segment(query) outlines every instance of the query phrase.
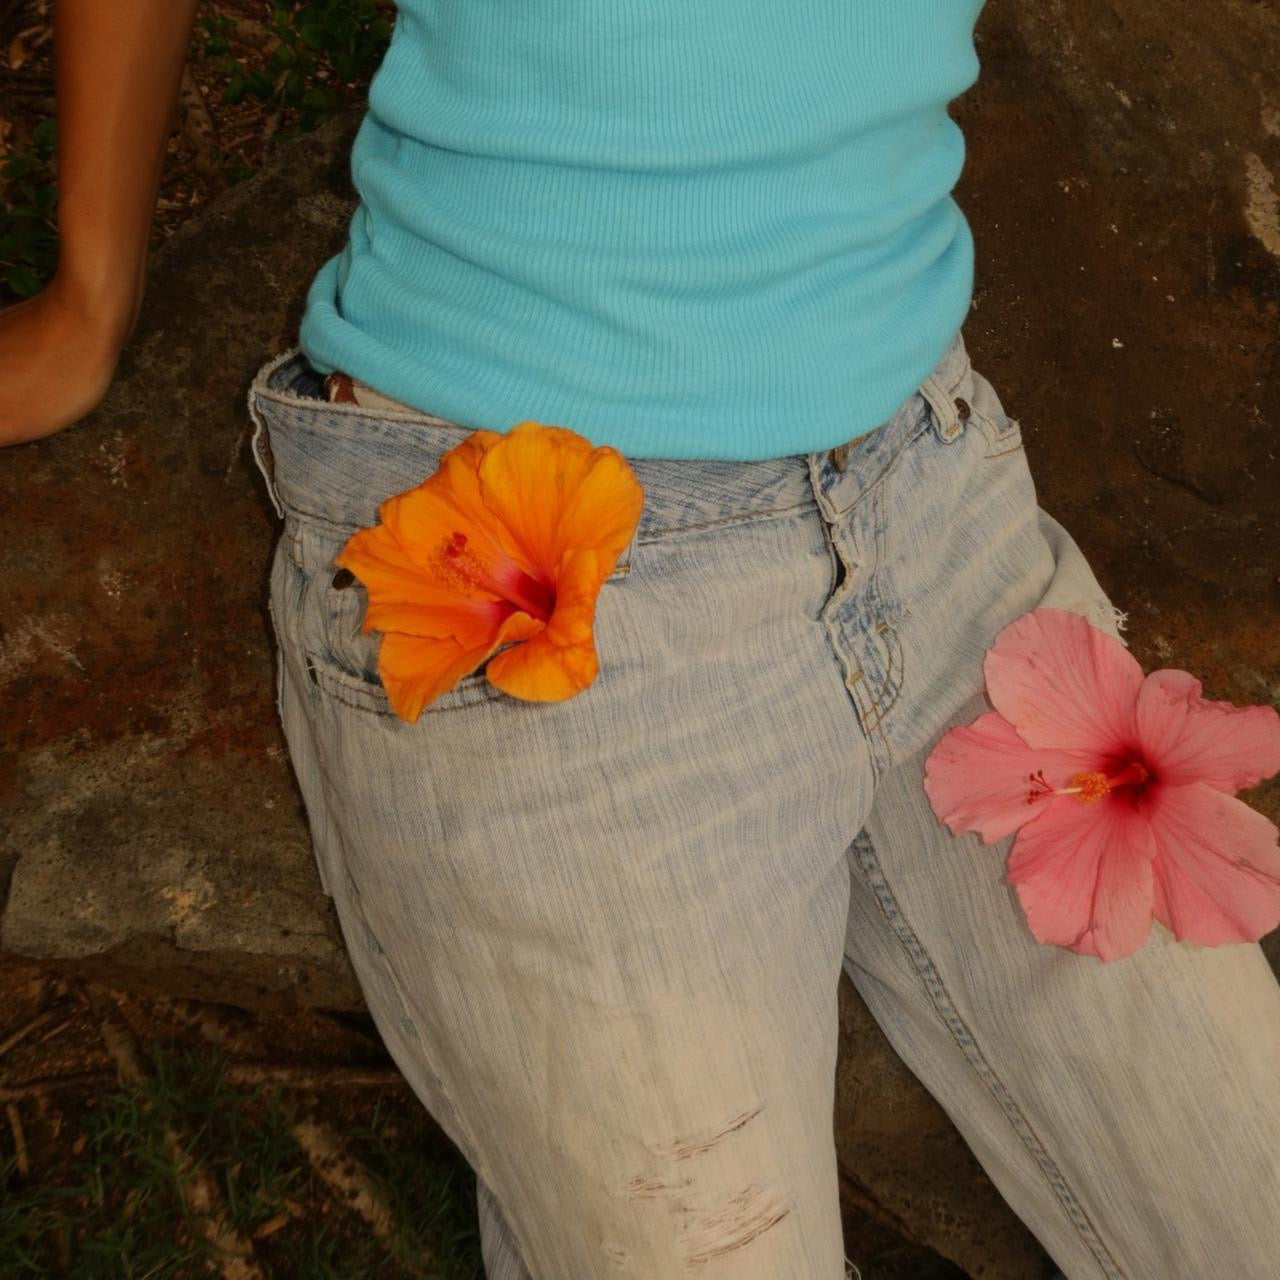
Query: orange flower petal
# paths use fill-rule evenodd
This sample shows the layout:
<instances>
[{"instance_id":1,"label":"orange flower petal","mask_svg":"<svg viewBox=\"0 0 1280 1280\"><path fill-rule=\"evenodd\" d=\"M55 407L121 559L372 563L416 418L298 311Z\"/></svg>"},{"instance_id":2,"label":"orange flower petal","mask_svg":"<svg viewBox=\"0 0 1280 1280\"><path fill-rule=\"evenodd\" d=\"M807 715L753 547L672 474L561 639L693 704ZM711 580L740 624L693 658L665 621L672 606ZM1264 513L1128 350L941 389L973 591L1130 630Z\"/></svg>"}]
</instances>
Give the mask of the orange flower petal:
<instances>
[{"instance_id":1,"label":"orange flower petal","mask_svg":"<svg viewBox=\"0 0 1280 1280\"><path fill-rule=\"evenodd\" d=\"M400 718L415 723L423 708L477 668L491 652L490 648L466 649L452 641L425 639L393 632L383 636L379 650L379 674L393 710Z\"/></svg>"},{"instance_id":2,"label":"orange flower petal","mask_svg":"<svg viewBox=\"0 0 1280 1280\"><path fill-rule=\"evenodd\" d=\"M403 631L422 637L453 637L464 646L473 647L489 641L512 607L491 593L463 594L450 586L442 585L432 574L416 566L384 525L358 531L334 561L350 569L364 583L369 597L362 630Z\"/></svg>"},{"instance_id":3,"label":"orange flower petal","mask_svg":"<svg viewBox=\"0 0 1280 1280\"><path fill-rule=\"evenodd\" d=\"M561 701L576 695L591 684L598 673L598 659L593 643L557 646L544 633L528 641L504 650L490 660L486 673L490 683L512 696L531 701Z\"/></svg>"},{"instance_id":4,"label":"orange flower petal","mask_svg":"<svg viewBox=\"0 0 1280 1280\"><path fill-rule=\"evenodd\" d=\"M517 616L508 605L493 601L452 597L447 603L407 603L396 601L372 601L367 605L363 631L399 632L424 639L452 639L465 648L475 648L495 640L508 617Z\"/></svg>"},{"instance_id":5,"label":"orange flower petal","mask_svg":"<svg viewBox=\"0 0 1280 1280\"><path fill-rule=\"evenodd\" d=\"M591 464L574 490L566 490L566 498L559 522L558 542L562 550L593 547L601 557L602 582L612 572L619 557L634 533L643 508L644 492L623 455L606 446L597 449Z\"/></svg>"},{"instance_id":6,"label":"orange flower petal","mask_svg":"<svg viewBox=\"0 0 1280 1280\"><path fill-rule=\"evenodd\" d=\"M424 483L383 503L379 510L382 524L420 567L438 573L442 567L440 557L443 548L460 532L466 535L467 552L478 558L484 568L490 570L499 561L510 557L493 517L486 513L478 518L456 503L454 493L445 486L438 471ZM461 585L460 589L472 591L473 586Z\"/></svg>"},{"instance_id":7,"label":"orange flower petal","mask_svg":"<svg viewBox=\"0 0 1280 1280\"><path fill-rule=\"evenodd\" d=\"M513 534L521 552L535 567L536 575L554 576L565 552L591 547L616 560L634 531L643 503L643 492L622 455L607 446L597 447L569 429L526 421L517 424L482 460L478 477L488 510Z\"/></svg>"},{"instance_id":8,"label":"orange flower petal","mask_svg":"<svg viewBox=\"0 0 1280 1280\"><path fill-rule=\"evenodd\" d=\"M408 575L424 585L429 585L434 581L382 524L357 530L334 558L335 563L349 568L366 586L385 575Z\"/></svg>"},{"instance_id":9,"label":"orange flower petal","mask_svg":"<svg viewBox=\"0 0 1280 1280\"><path fill-rule=\"evenodd\" d=\"M483 549L487 552L498 551L519 563L524 570L532 575L537 568L511 531L504 527L501 520L487 504L480 482L480 465L487 453L506 438L500 433L481 430L444 455L439 468L425 483L441 485L461 518L468 523L466 528L487 533L492 545Z\"/></svg>"},{"instance_id":10,"label":"orange flower petal","mask_svg":"<svg viewBox=\"0 0 1280 1280\"><path fill-rule=\"evenodd\" d=\"M530 639L542 632L547 626L546 622L521 611L511 613L502 625L498 635L499 643L522 641Z\"/></svg>"},{"instance_id":11,"label":"orange flower petal","mask_svg":"<svg viewBox=\"0 0 1280 1280\"><path fill-rule=\"evenodd\" d=\"M645 496L623 455L564 428L524 420L505 434L478 430L443 456L436 472L420 484L380 504L380 525L355 532L336 559L360 579L369 594L363 629L384 632L378 668L394 710L406 720L416 720L423 707L488 658L487 674L496 687L526 700L549 701L571 697L591 683L599 670L593 631L597 595L637 526Z\"/></svg>"},{"instance_id":12,"label":"orange flower petal","mask_svg":"<svg viewBox=\"0 0 1280 1280\"><path fill-rule=\"evenodd\" d=\"M558 701L574 696L593 682L598 672L598 658L594 644L593 623L601 577L601 561L597 552L585 550L567 558L558 589L556 609L547 625L527 642L505 650L490 660L486 673L491 683L514 697L536 701Z\"/></svg>"}]
</instances>

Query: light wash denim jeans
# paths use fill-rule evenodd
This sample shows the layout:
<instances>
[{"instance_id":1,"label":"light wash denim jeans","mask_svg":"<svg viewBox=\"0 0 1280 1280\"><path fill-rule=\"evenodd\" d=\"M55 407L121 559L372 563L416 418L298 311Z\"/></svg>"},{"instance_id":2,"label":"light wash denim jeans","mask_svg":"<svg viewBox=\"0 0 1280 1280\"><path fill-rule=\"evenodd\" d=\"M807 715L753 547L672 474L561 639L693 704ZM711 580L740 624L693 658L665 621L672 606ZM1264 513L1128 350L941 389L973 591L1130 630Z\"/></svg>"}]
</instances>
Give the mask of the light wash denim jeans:
<instances>
[{"instance_id":1,"label":"light wash denim jeans","mask_svg":"<svg viewBox=\"0 0 1280 1280\"><path fill-rule=\"evenodd\" d=\"M469 430L406 408L325 402L319 375L294 351L266 364L250 392L255 454L284 523L270 577L283 726L312 829L319 874L332 898L371 1014L408 1083L476 1169L486 1271L493 1280L837 1280L845 1274L833 1133L838 978L843 965L900 1055L945 1107L1002 1193L1072 1280L1264 1280L1280 1273L1280 994L1258 946L1198 950L1157 931L1140 954L1112 965L1034 942L1003 871L1008 845L954 837L932 816L922 785L922 759L943 731L984 711L981 657L1003 625L1040 603L1080 611L1116 635L1116 615L1073 539L1038 506L1019 432L958 338L935 372L886 424L833 450L754 461L631 459L647 497L636 536L597 599L598 678L582 694L557 704L518 701L471 674L409 724L392 715L376 674L376 635L362 635L363 589L331 563L353 529L376 522L379 501L422 480Z\"/></svg>"}]
</instances>

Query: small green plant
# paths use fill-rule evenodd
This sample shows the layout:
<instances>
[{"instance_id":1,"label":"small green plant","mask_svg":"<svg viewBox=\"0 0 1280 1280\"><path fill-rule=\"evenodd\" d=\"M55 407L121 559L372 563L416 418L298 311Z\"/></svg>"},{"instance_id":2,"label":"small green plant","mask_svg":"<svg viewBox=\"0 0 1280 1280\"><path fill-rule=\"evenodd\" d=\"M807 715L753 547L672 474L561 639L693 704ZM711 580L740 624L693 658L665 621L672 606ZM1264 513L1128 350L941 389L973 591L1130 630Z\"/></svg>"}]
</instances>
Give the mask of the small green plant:
<instances>
[{"instance_id":1,"label":"small green plant","mask_svg":"<svg viewBox=\"0 0 1280 1280\"><path fill-rule=\"evenodd\" d=\"M231 54L229 36L236 24L222 15L202 20L205 56L223 57L222 69L228 78L223 97L233 105L252 95L274 108L289 108L298 113L298 131L309 131L343 105L342 88L353 83L366 83L385 51L393 27L376 0L309 0L295 7L276 5L266 26L274 43L266 67L249 67Z\"/></svg>"},{"instance_id":2,"label":"small green plant","mask_svg":"<svg viewBox=\"0 0 1280 1280\"><path fill-rule=\"evenodd\" d=\"M476 1202L476 1176L464 1159L454 1153L444 1157L435 1145L413 1137L414 1126L405 1124L404 1113L387 1107L385 1097L378 1097L368 1124L349 1127L347 1137L371 1167L379 1171L390 1192L397 1232L395 1251L400 1260L410 1259L429 1246L435 1262L434 1280L483 1280Z\"/></svg>"},{"instance_id":3,"label":"small green plant","mask_svg":"<svg viewBox=\"0 0 1280 1280\"><path fill-rule=\"evenodd\" d=\"M57 260L56 189L53 168L56 145L56 119L49 117L39 121L32 133L29 149L12 153L0 165L0 284L8 294L24 299L38 292L53 273Z\"/></svg>"},{"instance_id":4,"label":"small green plant","mask_svg":"<svg viewBox=\"0 0 1280 1280\"><path fill-rule=\"evenodd\" d=\"M461 1155L442 1145L417 1101L409 1097L376 1095L368 1123L347 1124L343 1137L388 1194L395 1219L395 1239L381 1242L360 1216L337 1201L292 1135L301 1110L276 1084L243 1088L227 1081L222 1051L161 1041L146 1046L151 1070L145 1082L106 1089L77 1116L82 1135L70 1156L28 1178L19 1175L13 1155L0 1164L0 1276L5 1280L201 1280L221 1274L199 1224L190 1218L181 1184L190 1173L177 1168L165 1135L178 1134L183 1158L189 1153L215 1181L234 1230L249 1240L268 1274L301 1280L482 1280L473 1174ZM255 1232L290 1208L288 1223L257 1239ZM430 1258L425 1272L416 1259Z\"/></svg>"}]
</instances>

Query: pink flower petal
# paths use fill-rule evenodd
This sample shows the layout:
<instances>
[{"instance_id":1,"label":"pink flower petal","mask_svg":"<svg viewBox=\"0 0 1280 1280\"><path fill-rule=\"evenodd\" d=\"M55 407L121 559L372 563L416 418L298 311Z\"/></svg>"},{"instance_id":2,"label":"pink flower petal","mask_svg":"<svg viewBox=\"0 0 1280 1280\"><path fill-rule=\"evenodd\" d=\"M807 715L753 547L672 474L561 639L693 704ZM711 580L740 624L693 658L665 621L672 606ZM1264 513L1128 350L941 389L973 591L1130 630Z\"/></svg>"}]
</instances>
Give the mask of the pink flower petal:
<instances>
[{"instance_id":1,"label":"pink flower petal","mask_svg":"<svg viewBox=\"0 0 1280 1280\"><path fill-rule=\"evenodd\" d=\"M1156 916L1180 939L1204 945L1256 940L1280 924L1280 850L1277 846L1277 827L1241 801L1202 781L1183 786L1159 786L1148 815L1156 850L1154 865Z\"/></svg>"},{"instance_id":2,"label":"pink flower petal","mask_svg":"<svg viewBox=\"0 0 1280 1280\"><path fill-rule=\"evenodd\" d=\"M1048 787L1062 787L1074 773L1094 766L1092 757L1079 752L1039 751L1030 748L997 712L986 712L970 724L948 730L926 758L924 785L935 815L955 833L975 830L988 845L1038 817L1046 801L1028 803L1031 775L1042 770Z\"/></svg>"},{"instance_id":3,"label":"pink flower petal","mask_svg":"<svg viewBox=\"0 0 1280 1280\"><path fill-rule=\"evenodd\" d=\"M1003 628L983 661L988 693L994 706L1031 747L1089 751L1095 760L1126 750L1136 739L1134 708L1143 679L1142 667L1123 644L1073 611L1039 607Z\"/></svg>"},{"instance_id":4,"label":"pink flower petal","mask_svg":"<svg viewBox=\"0 0 1280 1280\"><path fill-rule=\"evenodd\" d=\"M1056 944L1112 962L1137 950L1148 937L1153 911L1152 859L1154 847L1147 824L1127 800L1111 797L1086 805L1074 797L1058 797L1032 822L1017 833L1006 879L1015 885L1032 933L1039 941Z\"/></svg>"},{"instance_id":5,"label":"pink flower petal","mask_svg":"<svg viewBox=\"0 0 1280 1280\"><path fill-rule=\"evenodd\" d=\"M1144 754L1155 770L1160 784L1178 786L1200 780L1228 794L1252 785L1280 770L1280 716L1269 706L1236 707L1229 702L1203 699L1201 682L1185 671L1164 668L1148 675L1138 696L1137 725Z\"/></svg>"}]
</instances>

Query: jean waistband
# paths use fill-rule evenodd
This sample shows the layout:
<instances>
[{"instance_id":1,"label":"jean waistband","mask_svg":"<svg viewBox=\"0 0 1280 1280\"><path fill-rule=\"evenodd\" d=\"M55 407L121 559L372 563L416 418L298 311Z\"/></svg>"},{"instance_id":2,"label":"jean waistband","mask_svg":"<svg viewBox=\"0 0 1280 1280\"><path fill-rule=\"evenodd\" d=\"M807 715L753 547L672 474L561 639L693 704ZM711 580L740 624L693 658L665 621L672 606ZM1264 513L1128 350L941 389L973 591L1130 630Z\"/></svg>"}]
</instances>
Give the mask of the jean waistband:
<instances>
[{"instance_id":1,"label":"jean waistband","mask_svg":"<svg viewBox=\"0 0 1280 1280\"><path fill-rule=\"evenodd\" d=\"M468 436L472 429L423 412L330 402L324 398L323 379L296 346L263 365L248 392L248 407L255 426L251 448L277 513L349 528L375 524L381 501L416 484L436 470L443 454ZM677 529L695 528L821 505L830 512L844 510L883 473L901 448L922 430L931 428L948 444L965 429L973 375L962 336L959 332L933 371L884 424L830 449L757 460L627 458L646 495L633 545Z\"/></svg>"}]
</instances>

